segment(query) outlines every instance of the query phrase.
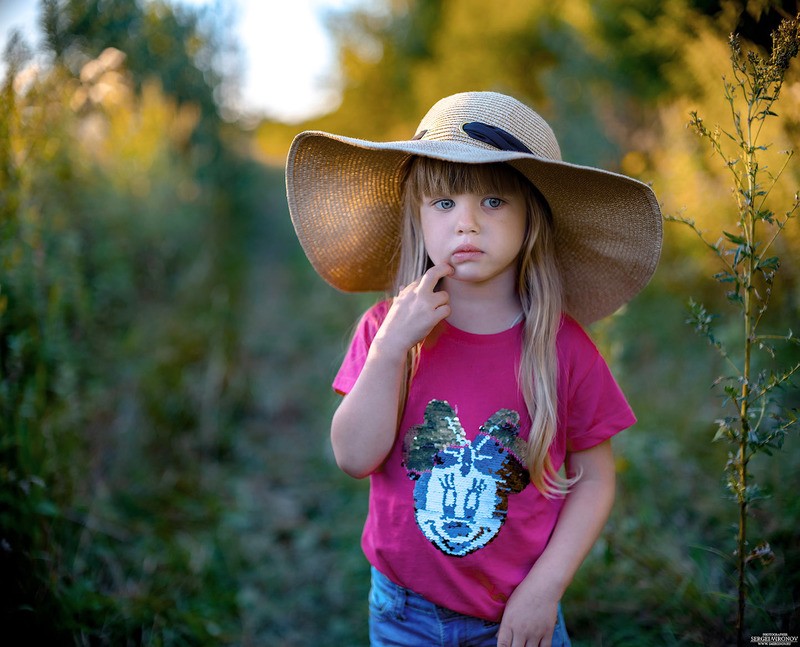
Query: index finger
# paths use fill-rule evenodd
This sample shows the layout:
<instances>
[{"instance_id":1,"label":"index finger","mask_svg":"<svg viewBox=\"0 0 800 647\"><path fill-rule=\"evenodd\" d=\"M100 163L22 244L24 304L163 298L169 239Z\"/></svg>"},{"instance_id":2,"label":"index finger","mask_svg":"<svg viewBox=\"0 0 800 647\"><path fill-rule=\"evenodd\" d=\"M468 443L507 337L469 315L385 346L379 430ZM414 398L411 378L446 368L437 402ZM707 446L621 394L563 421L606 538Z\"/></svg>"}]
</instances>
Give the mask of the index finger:
<instances>
[{"instance_id":1,"label":"index finger","mask_svg":"<svg viewBox=\"0 0 800 647\"><path fill-rule=\"evenodd\" d=\"M435 265L427 270L421 279L419 284L421 288L433 291L438 282L443 278L453 273L454 269L452 266L446 263Z\"/></svg>"}]
</instances>

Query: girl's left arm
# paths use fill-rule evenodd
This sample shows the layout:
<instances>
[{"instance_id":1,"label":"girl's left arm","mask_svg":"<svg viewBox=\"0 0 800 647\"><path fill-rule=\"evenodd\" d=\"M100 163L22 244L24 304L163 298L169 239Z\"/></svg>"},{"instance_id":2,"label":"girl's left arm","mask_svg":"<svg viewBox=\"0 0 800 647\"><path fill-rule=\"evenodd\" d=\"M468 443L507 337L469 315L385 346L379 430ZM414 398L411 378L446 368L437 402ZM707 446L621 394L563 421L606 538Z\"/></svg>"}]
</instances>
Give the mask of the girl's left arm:
<instances>
[{"instance_id":1,"label":"girl's left arm","mask_svg":"<svg viewBox=\"0 0 800 647\"><path fill-rule=\"evenodd\" d=\"M569 454L567 458L568 475L583 474L567 496L554 531L546 548L529 573L509 598L498 633L498 647L514 647L526 645L550 646L556 622L558 604L580 565L599 536L610 514L615 494L615 469L610 439L589 449Z\"/></svg>"}]
</instances>

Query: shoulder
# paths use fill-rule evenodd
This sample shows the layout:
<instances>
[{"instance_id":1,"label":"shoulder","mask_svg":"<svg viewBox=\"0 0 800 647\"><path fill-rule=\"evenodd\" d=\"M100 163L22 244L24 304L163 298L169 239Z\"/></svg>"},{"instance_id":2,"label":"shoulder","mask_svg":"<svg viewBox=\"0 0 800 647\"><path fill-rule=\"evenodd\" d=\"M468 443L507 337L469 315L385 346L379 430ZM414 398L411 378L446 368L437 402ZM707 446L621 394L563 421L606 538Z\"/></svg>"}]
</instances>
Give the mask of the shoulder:
<instances>
[{"instance_id":1,"label":"shoulder","mask_svg":"<svg viewBox=\"0 0 800 647\"><path fill-rule=\"evenodd\" d=\"M556 341L559 363L565 368L569 367L573 370L577 367L591 365L596 361L600 354L594 342L580 324L565 313L562 318Z\"/></svg>"},{"instance_id":2,"label":"shoulder","mask_svg":"<svg viewBox=\"0 0 800 647\"><path fill-rule=\"evenodd\" d=\"M381 300L368 308L361 316L353 330L353 334L352 341L364 344L369 345L385 319L391 305L391 300Z\"/></svg>"},{"instance_id":3,"label":"shoulder","mask_svg":"<svg viewBox=\"0 0 800 647\"><path fill-rule=\"evenodd\" d=\"M560 350L567 350L572 347L585 348L587 347L596 348L594 343L581 325L569 315L563 313L557 337L557 344Z\"/></svg>"},{"instance_id":4,"label":"shoulder","mask_svg":"<svg viewBox=\"0 0 800 647\"><path fill-rule=\"evenodd\" d=\"M370 307L364 312L355 328L347 351L333 383L334 390L341 394L346 394L351 390L364 366L370 346L388 311L390 302L386 301L381 301Z\"/></svg>"},{"instance_id":5,"label":"shoulder","mask_svg":"<svg viewBox=\"0 0 800 647\"><path fill-rule=\"evenodd\" d=\"M373 320L382 322L385 318L391 305L391 299L384 299L379 301L366 310L362 318L369 320Z\"/></svg>"},{"instance_id":6,"label":"shoulder","mask_svg":"<svg viewBox=\"0 0 800 647\"><path fill-rule=\"evenodd\" d=\"M366 310L361 317L358 326L360 330L370 333L374 335L385 319L391 304L391 300L387 299L378 302Z\"/></svg>"}]
</instances>

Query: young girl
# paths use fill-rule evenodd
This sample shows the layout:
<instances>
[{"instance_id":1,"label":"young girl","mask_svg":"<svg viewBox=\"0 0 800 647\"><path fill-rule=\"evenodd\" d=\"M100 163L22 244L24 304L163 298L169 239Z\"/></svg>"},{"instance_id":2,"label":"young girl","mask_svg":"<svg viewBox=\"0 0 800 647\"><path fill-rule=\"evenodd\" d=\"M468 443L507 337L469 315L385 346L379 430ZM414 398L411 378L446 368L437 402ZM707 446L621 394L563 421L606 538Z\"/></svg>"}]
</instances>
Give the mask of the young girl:
<instances>
[{"instance_id":1,"label":"young girl","mask_svg":"<svg viewBox=\"0 0 800 647\"><path fill-rule=\"evenodd\" d=\"M361 545L372 567L370 634L372 645L569 645L560 610L560 598L601 531L614 499L614 467L610 438L636 421L602 357L581 327L612 313L642 289L654 272L661 246L661 220L657 202L649 187L625 176L562 162L554 134L539 115L515 99L497 93L475 91L444 98L431 109L410 141L376 143L317 132L300 133L293 143L286 166L289 207L297 234L313 266L332 285L346 291L390 290L393 297L376 304L363 315L333 386L344 397L332 420L331 437L337 463L348 475L371 478L369 511Z\"/></svg>"}]
</instances>

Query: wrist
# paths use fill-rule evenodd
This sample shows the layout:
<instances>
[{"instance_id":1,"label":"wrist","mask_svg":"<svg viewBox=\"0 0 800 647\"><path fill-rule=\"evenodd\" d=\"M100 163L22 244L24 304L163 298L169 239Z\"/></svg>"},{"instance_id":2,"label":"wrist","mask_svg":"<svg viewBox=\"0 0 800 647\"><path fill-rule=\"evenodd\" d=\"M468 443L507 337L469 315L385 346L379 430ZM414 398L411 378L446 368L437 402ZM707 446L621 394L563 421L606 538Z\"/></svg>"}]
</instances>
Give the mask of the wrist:
<instances>
[{"instance_id":1,"label":"wrist","mask_svg":"<svg viewBox=\"0 0 800 647\"><path fill-rule=\"evenodd\" d=\"M562 571L545 568L537 568L538 564L531 569L529 574L520 585L523 589L527 589L531 596L543 601L556 602L560 601L567 589L571 581Z\"/></svg>"},{"instance_id":2,"label":"wrist","mask_svg":"<svg viewBox=\"0 0 800 647\"><path fill-rule=\"evenodd\" d=\"M410 349L385 336L379 335L374 338L369 350L368 358L397 365L400 364L404 365Z\"/></svg>"}]
</instances>

